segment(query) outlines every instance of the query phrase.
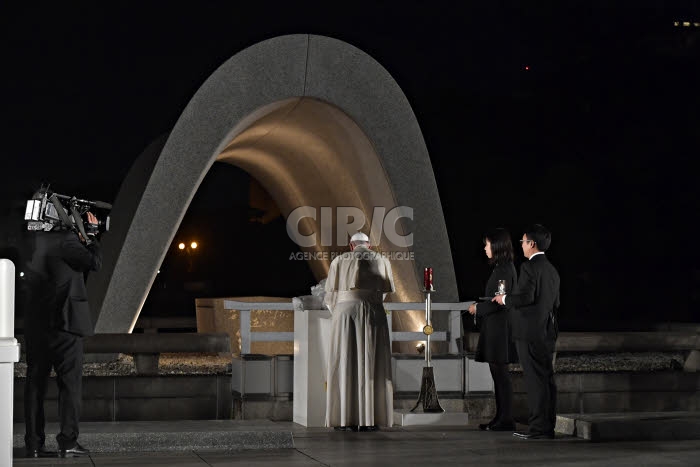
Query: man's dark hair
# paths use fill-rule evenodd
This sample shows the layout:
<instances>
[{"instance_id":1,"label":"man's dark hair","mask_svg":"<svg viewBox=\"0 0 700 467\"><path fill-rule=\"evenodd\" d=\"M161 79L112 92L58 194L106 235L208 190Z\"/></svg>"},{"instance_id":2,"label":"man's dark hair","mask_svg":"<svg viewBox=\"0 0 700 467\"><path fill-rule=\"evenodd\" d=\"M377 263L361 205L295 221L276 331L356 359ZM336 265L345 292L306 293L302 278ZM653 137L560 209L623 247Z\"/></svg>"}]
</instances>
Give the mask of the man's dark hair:
<instances>
[{"instance_id":1,"label":"man's dark hair","mask_svg":"<svg viewBox=\"0 0 700 467\"><path fill-rule=\"evenodd\" d=\"M535 224L530 226L525 230L525 234L528 240L533 240L537 247L539 251L545 252L550 246L551 242L551 232L547 228L540 224Z\"/></svg>"},{"instance_id":2,"label":"man's dark hair","mask_svg":"<svg viewBox=\"0 0 700 467\"><path fill-rule=\"evenodd\" d=\"M513 262L514 258L513 247L510 234L506 229L500 228L496 228L491 230L485 235L483 240L485 245L487 239L491 245L492 258L489 259L489 264L493 264L497 265L501 264L505 264L509 262Z\"/></svg>"}]
</instances>

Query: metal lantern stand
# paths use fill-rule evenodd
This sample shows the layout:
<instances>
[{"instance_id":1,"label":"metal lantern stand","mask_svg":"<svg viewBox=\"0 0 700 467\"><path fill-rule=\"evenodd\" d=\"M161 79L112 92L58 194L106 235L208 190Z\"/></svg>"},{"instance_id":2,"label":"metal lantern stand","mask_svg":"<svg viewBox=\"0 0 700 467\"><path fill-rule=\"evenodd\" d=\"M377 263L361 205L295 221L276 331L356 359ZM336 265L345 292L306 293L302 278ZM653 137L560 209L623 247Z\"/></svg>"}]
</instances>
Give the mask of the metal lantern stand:
<instances>
[{"instance_id":1,"label":"metal lantern stand","mask_svg":"<svg viewBox=\"0 0 700 467\"><path fill-rule=\"evenodd\" d=\"M443 413L444 409L440 406L437 393L434 376L433 369L431 365L431 354L430 339L433 332L431 317L431 294L436 291L425 289L422 291L425 296L425 304L426 324L422 330L426 336L425 361L425 367L423 368L420 392L417 403L411 410L411 412L415 411L422 402L424 413Z\"/></svg>"}]
</instances>

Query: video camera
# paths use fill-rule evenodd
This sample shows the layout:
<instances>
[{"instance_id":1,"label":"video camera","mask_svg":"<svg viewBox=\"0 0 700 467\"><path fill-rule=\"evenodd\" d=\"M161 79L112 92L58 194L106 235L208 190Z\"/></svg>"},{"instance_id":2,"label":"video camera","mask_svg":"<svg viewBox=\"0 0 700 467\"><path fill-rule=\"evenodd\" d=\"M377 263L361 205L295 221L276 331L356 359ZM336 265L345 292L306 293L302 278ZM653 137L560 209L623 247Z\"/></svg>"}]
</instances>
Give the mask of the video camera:
<instances>
[{"instance_id":1,"label":"video camera","mask_svg":"<svg viewBox=\"0 0 700 467\"><path fill-rule=\"evenodd\" d=\"M52 192L49 188L43 187L27 202L24 219L28 222L27 228L31 231L49 231L55 228L63 228L72 230L81 233L87 244L91 243L87 235L93 236L109 230L110 222L109 215L101 217L94 213L98 220L97 225L87 222L86 213L93 208L110 211L113 207L109 203L81 199Z\"/></svg>"}]
</instances>

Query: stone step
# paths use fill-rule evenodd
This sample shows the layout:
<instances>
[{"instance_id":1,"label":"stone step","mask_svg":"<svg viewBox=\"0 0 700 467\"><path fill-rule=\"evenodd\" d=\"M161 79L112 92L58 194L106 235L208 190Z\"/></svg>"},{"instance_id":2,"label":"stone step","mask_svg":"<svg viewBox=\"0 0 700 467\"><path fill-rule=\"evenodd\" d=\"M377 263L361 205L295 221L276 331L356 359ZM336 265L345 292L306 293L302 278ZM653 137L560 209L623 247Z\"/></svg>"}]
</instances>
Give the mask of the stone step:
<instances>
[{"instance_id":1,"label":"stone step","mask_svg":"<svg viewBox=\"0 0 700 467\"><path fill-rule=\"evenodd\" d=\"M673 440L689 440L700 439L700 412L630 412L624 413L563 414L558 416L555 430L559 433L575 436L591 441L650 441Z\"/></svg>"},{"instance_id":2,"label":"stone step","mask_svg":"<svg viewBox=\"0 0 700 467\"><path fill-rule=\"evenodd\" d=\"M145 421L123 422L85 422L80 424L80 432L79 443L92 452L141 452L207 450L280 449L295 448L290 423L278 423L265 420L191 420L189 421ZM48 424L46 428L46 446L52 450L57 450L55 436L58 430L57 424ZM20 449L24 447L24 424L14 424L13 448Z\"/></svg>"},{"instance_id":3,"label":"stone step","mask_svg":"<svg viewBox=\"0 0 700 467\"><path fill-rule=\"evenodd\" d=\"M464 412L453 412L447 411L436 413L430 413L422 412L420 408L413 412L407 409L395 410L393 413L393 420L394 426L441 426L445 427L452 426L466 426L469 422L469 415Z\"/></svg>"}]
</instances>

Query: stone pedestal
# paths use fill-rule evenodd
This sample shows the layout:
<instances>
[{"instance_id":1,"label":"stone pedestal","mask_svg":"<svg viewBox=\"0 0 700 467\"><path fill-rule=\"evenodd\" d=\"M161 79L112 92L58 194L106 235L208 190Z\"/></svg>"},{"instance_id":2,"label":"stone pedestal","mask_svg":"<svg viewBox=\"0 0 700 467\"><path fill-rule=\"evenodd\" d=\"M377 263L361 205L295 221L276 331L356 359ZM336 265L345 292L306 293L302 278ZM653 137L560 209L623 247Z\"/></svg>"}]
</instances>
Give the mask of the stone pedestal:
<instances>
[{"instance_id":1,"label":"stone pedestal","mask_svg":"<svg viewBox=\"0 0 700 467\"><path fill-rule=\"evenodd\" d=\"M491 376L488 363L474 361L474 354L468 354L464 360L465 370L464 368L465 380L465 392L473 394L475 393L494 392L494 387L493 380Z\"/></svg>"},{"instance_id":2,"label":"stone pedestal","mask_svg":"<svg viewBox=\"0 0 700 467\"><path fill-rule=\"evenodd\" d=\"M13 403L14 373L14 363L18 362L20 353L19 346L15 338L0 338L0 413L4 414L0 423L0 465L12 465L12 451L13 427L12 423Z\"/></svg>"},{"instance_id":3,"label":"stone pedestal","mask_svg":"<svg viewBox=\"0 0 700 467\"><path fill-rule=\"evenodd\" d=\"M0 465L12 465L13 432L12 417L13 411L14 363L18 362L20 353L19 346L14 336L14 296L15 274L14 264L6 259L0 259L0 413L4 415L0 420Z\"/></svg>"},{"instance_id":4,"label":"stone pedestal","mask_svg":"<svg viewBox=\"0 0 700 467\"><path fill-rule=\"evenodd\" d=\"M394 425L404 426L430 425L435 426L460 426L467 425L469 418L467 413L463 412L454 412L432 413L414 412L406 409L404 410L394 410L393 421Z\"/></svg>"},{"instance_id":5,"label":"stone pedestal","mask_svg":"<svg viewBox=\"0 0 700 467\"><path fill-rule=\"evenodd\" d=\"M331 322L331 313L327 310L302 310L296 309L294 313L294 357L293 422L309 427L321 427L325 425L326 382L326 373L328 362Z\"/></svg>"},{"instance_id":6,"label":"stone pedestal","mask_svg":"<svg viewBox=\"0 0 700 467\"><path fill-rule=\"evenodd\" d=\"M466 368L463 357L459 355L441 354L432 356L431 366L434 370L434 376L437 389L442 395L451 394L458 394L461 398L465 392L465 377L464 372ZM413 394L417 397L422 383L422 375L425 364L423 356L415 354L410 355L404 354L393 354L392 359L392 376L394 392L402 395Z\"/></svg>"}]
</instances>

